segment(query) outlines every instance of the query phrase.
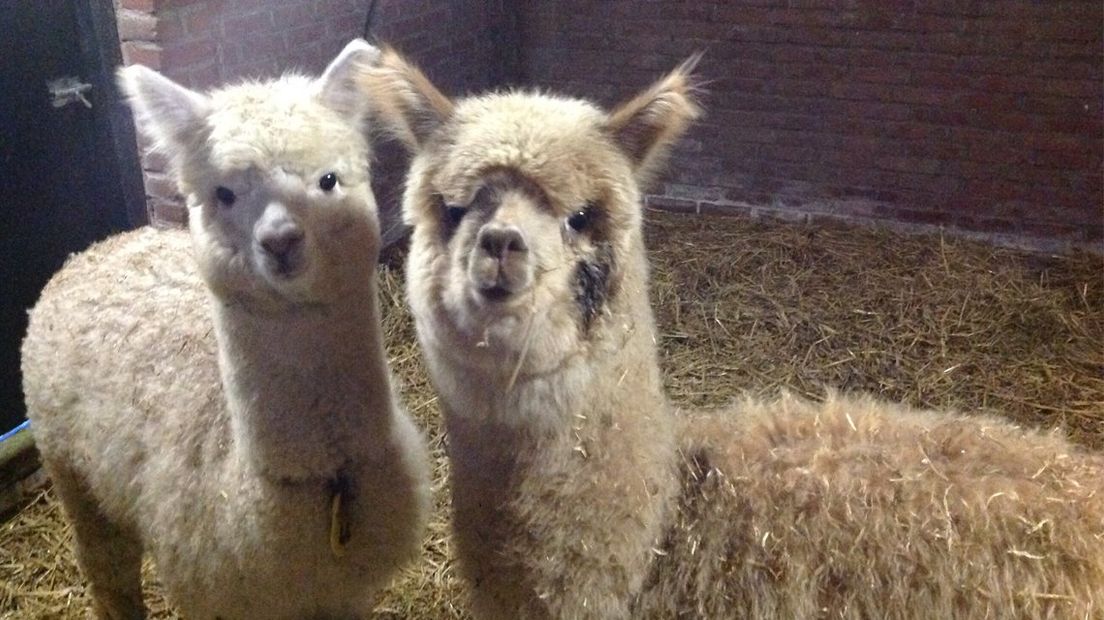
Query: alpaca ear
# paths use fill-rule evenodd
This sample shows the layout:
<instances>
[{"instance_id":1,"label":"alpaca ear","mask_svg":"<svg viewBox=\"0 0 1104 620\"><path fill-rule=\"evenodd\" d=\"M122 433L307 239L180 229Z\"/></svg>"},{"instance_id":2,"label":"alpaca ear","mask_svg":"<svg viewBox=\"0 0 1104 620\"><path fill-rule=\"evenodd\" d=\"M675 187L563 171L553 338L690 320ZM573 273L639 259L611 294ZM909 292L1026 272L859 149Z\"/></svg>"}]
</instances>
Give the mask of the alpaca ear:
<instances>
[{"instance_id":1,"label":"alpaca ear","mask_svg":"<svg viewBox=\"0 0 1104 620\"><path fill-rule=\"evenodd\" d=\"M138 64L118 69L117 83L130 102L139 130L152 139L157 148L170 152L182 150L202 126L209 109L209 101L206 96L183 87L149 68Z\"/></svg>"},{"instance_id":2,"label":"alpaca ear","mask_svg":"<svg viewBox=\"0 0 1104 620\"><path fill-rule=\"evenodd\" d=\"M701 111L695 100L695 86L693 71L702 55L696 53L673 71L646 90L610 113L606 124L615 141L631 162L638 178L646 180L663 159L672 144L680 138L693 120L699 116Z\"/></svg>"},{"instance_id":3,"label":"alpaca ear","mask_svg":"<svg viewBox=\"0 0 1104 620\"><path fill-rule=\"evenodd\" d=\"M367 111L368 105L357 81L359 75L374 66L380 60L380 50L361 39L353 39L329 65L315 84L320 102L334 111L358 121Z\"/></svg>"},{"instance_id":4,"label":"alpaca ear","mask_svg":"<svg viewBox=\"0 0 1104 620\"><path fill-rule=\"evenodd\" d=\"M435 131L452 115L453 103L430 82L421 71L407 61L393 49L385 48L378 64L362 76L362 84L385 127L413 151L418 151Z\"/></svg>"}]
</instances>

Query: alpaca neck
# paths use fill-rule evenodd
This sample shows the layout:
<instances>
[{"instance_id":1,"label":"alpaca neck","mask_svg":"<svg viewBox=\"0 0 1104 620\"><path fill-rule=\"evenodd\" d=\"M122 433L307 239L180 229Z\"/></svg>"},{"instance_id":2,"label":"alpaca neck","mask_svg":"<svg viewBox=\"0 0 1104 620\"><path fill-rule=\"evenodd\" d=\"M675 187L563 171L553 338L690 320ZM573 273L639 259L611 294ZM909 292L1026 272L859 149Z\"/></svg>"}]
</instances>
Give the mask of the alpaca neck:
<instances>
[{"instance_id":1,"label":"alpaca neck","mask_svg":"<svg viewBox=\"0 0 1104 620\"><path fill-rule=\"evenodd\" d=\"M374 272L358 287L343 294L341 303L260 312L246 304L215 301L216 326L220 350L219 360L236 448L241 459L266 476L292 481L318 477L331 478L343 467L373 457L390 433L393 408L391 387L381 336Z\"/></svg>"},{"instance_id":2,"label":"alpaca neck","mask_svg":"<svg viewBox=\"0 0 1104 620\"><path fill-rule=\"evenodd\" d=\"M582 568L608 575L645 561L662 543L663 527L679 487L674 472L677 455L675 419L664 394L656 356L653 322L644 289L634 291L644 299L611 308L588 352L575 357L554 373L520 379L509 393L484 388L490 377L460 373L454 380L459 398L443 398L449 440L454 521L462 556L469 559L469 579L506 580L497 587L510 591L508 573L527 574L536 558L587 557ZM487 391L488 416L476 417L470 413ZM550 532L563 535L526 537L520 546L514 535L525 532ZM587 548L587 544L615 540L621 541L609 548Z\"/></svg>"}]
</instances>

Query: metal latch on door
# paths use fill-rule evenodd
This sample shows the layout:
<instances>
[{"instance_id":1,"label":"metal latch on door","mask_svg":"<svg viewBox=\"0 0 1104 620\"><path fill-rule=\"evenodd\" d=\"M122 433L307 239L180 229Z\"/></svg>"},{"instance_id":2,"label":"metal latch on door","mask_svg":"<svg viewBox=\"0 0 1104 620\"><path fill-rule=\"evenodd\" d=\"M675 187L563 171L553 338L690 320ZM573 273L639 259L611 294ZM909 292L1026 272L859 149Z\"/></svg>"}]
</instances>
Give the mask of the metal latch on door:
<instances>
[{"instance_id":1,"label":"metal latch on door","mask_svg":"<svg viewBox=\"0 0 1104 620\"><path fill-rule=\"evenodd\" d=\"M71 76L65 76L47 82L47 87L52 97L52 107L59 108L78 101L88 108L92 108L91 102L84 94L92 89L92 84L80 82L78 78Z\"/></svg>"}]
</instances>

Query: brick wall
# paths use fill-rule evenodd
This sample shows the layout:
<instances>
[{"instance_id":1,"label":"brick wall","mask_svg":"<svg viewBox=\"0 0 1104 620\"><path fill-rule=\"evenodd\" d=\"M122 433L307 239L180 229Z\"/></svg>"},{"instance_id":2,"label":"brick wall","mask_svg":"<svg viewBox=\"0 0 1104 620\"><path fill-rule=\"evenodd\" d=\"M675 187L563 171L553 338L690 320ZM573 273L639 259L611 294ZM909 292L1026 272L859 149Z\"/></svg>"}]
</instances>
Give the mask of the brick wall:
<instances>
[{"instance_id":1,"label":"brick wall","mask_svg":"<svg viewBox=\"0 0 1104 620\"><path fill-rule=\"evenodd\" d=\"M416 62L436 85L450 96L479 92L511 82L517 71L515 0L378 0L373 22L373 34L379 40L394 46ZM385 244L400 237L404 232L399 215L399 206L409 159L404 148L396 142L376 143L373 170L373 185L377 201L381 206L381 223Z\"/></svg>"},{"instance_id":2,"label":"brick wall","mask_svg":"<svg viewBox=\"0 0 1104 620\"><path fill-rule=\"evenodd\" d=\"M741 0L678 2L649 0L525 0L520 11L521 69L524 80L612 103L642 87L697 49L707 51L699 70L707 83L707 115L677 150L668 175L648 200L658 206L702 212L753 212L801 219L831 217L885 221L914 226L936 225L1030 245L1101 244L1104 227L1101 156L1104 149L1104 4L1097 0Z\"/></svg>"},{"instance_id":3,"label":"brick wall","mask_svg":"<svg viewBox=\"0 0 1104 620\"><path fill-rule=\"evenodd\" d=\"M801 219L825 217L872 220L913 227L940 226L1021 244L1104 244L1104 109L1104 4L1096 0L725 0L376 0L372 32L412 56L447 93L456 95L522 80L614 104L697 50L707 50L699 72L707 82L706 117L677 148L669 173L648 198L652 205L698 212L740 212ZM370 0L115 0L125 61L152 65L191 87L201 88L245 76L271 76L289 67L318 73L348 39L361 35ZM373 174L386 229L393 223L406 160L397 145L379 145ZM185 215L161 161L145 159L152 221L180 222Z\"/></svg>"},{"instance_id":4,"label":"brick wall","mask_svg":"<svg viewBox=\"0 0 1104 620\"><path fill-rule=\"evenodd\" d=\"M503 79L514 68L496 51L515 31L509 0L279 0L114 0L124 62L150 65L186 86L202 89L244 77L271 77L291 68L317 75L351 38L362 36L370 6L374 4L372 34L398 47L419 62L434 81L451 94L482 90ZM155 157L143 158L151 220L161 224L183 222L186 215L172 180L166 175L164 162ZM379 149L373 172L386 230L391 229L406 161L400 148L384 144Z\"/></svg>"}]
</instances>

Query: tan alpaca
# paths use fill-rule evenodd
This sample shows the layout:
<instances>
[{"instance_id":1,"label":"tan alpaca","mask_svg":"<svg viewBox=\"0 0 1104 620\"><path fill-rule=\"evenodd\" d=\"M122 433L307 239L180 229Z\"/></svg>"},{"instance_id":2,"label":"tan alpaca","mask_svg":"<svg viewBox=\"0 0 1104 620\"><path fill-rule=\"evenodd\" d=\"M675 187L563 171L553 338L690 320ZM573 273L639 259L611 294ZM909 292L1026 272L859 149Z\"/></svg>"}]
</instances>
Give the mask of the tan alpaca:
<instances>
[{"instance_id":1,"label":"tan alpaca","mask_svg":"<svg viewBox=\"0 0 1104 620\"><path fill-rule=\"evenodd\" d=\"M1104 599L1104 462L1077 452L1057 437L1022 432L1003 421L910 411L861 398L836 398L820 406L785 398L769 404L747 402L727 411L684 419L673 414L661 387L641 225L640 184L696 114L687 64L611 114L578 99L514 92L450 101L392 51L364 80L385 121L415 152L404 201L404 216L414 228L407 275L409 296L420 339L447 421L457 548L478 618L793 617L895 618L1048 616L1099 617Z\"/></svg>"},{"instance_id":2,"label":"tan alpaca","mask_svg":"<svg viewBox=\"0 0 1104 620\"><path fill-rule=\"evenodd\" d=\"M427 448L394 394L381 340L375 266L380 241L375 203L369 187L367 144L362 136L364 112L351 77L378 59L380 52L362 41L353 41L318 80L295 76L196 94L141 66L120 70L120 83L135 109L137 123L169 157L189 206L191 234L143 229L109 239L70 259L47 286L33 311L23 350L24 389L38 447L75 532L77 554L100 618L143 618L139 570L143 550L152 554L170 598L188 618L363 618L398 566L417 556L429 506Z\"/></svg>"}]
</instances>

